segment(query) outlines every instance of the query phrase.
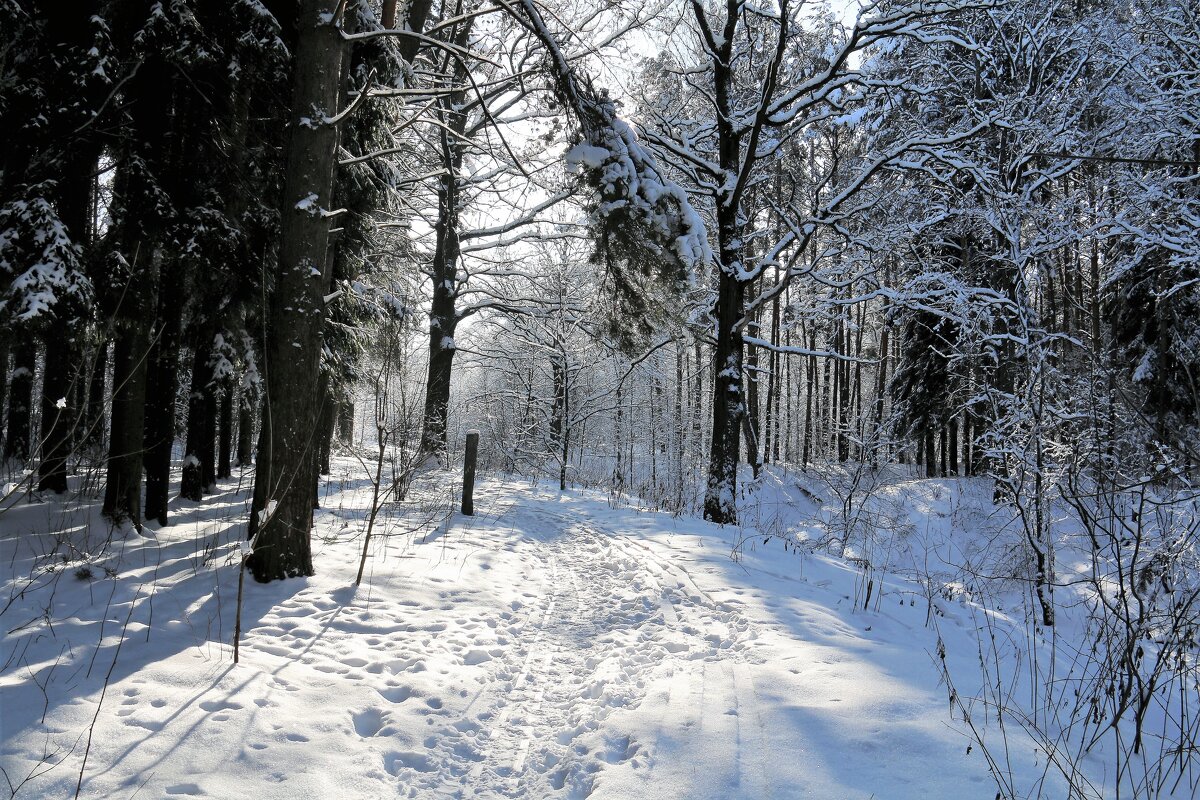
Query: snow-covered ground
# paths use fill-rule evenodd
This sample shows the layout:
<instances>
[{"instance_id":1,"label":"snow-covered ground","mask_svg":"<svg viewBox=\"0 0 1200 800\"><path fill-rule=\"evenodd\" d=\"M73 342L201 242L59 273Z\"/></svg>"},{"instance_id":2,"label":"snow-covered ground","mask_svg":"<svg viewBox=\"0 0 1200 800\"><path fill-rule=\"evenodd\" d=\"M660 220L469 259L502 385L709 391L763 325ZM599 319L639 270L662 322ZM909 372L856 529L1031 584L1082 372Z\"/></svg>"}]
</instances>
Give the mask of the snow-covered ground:
<instances>
[{"instance_id":1,"label":"snow-covered ground","mask_svg":"<svg viewBox=\"0 0 1200 800\"><path fill-rule=\"evenodd\" d=\"M611 506L601 494L499 478L484 479L476 491L476 517L445 514L452 500L418 486L419 503L385 508L362 587L354 586L370 489L354 462L344 460L321 491L313 578L245 586L240 664L231 662L238 576L235 558L248 502L247 486L225 481L222 493L199 504L175 500L171 527L121 535L100 550L109 533L91 505L51 500L18 503L0 515L4 638L0 656L0 763L17 797L72 797L83 773L81 797L348 798L414 797L807 798L992 798L996 792L985 761L953 720L935 654L937 637L918 587L880 573L870 610L862 610L862 564L793 551L736 528ZM948 652L968 665L976 652L975 625L952 610L937 617Z\"/></svg>"}]
</instances>

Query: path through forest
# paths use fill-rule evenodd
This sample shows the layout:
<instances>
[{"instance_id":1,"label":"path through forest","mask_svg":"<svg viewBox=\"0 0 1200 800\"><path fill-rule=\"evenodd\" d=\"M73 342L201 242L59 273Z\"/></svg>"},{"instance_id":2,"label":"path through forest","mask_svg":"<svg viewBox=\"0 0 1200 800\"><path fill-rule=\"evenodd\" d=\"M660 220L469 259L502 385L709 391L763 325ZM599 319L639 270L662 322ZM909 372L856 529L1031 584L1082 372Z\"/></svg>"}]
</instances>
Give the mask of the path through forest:
<instances>
[{"instance_id":1,"label":"path through forest","mask_svg":"<svg viewBox=\"0 0 1200 800\"><path fill-rule=\"evenodd\" d=\"M107 605L111 620L146 618L152 596L157 623L138 625L123 646L97 724L82 796L336 797L493 798L604 797L628 798L991 797L984 764L949 726L945 697L928 654L933 634L923 628L924 609L901 603L871 613L851 610L854 572L837 562L744 545L739 561L730 557L737 530L610 506L602 496L492 479L480 487L475 518L454 517L431 532L381 537L362 587L353 589L365 492L363 481L341 480L327 485L318 519L317 577L248 587L241 661L235 668L216 641L229 637L236 571L215 558L208 584L196 570L195 543L224 535L212 522L200 537L183 522L136 543L146 553L128 552ZM6 718L4 764L12 776L43 756L47 741L75 741L95 710L103 676L98 668L59 703L51 683L46 723L38 724L42 698ZM75 788L70 758L30 786L33 797ZM80 594L79 635L93 630ZM105 666L115 654L107 648L96 659Z\"/></svg>"}]
</instances>

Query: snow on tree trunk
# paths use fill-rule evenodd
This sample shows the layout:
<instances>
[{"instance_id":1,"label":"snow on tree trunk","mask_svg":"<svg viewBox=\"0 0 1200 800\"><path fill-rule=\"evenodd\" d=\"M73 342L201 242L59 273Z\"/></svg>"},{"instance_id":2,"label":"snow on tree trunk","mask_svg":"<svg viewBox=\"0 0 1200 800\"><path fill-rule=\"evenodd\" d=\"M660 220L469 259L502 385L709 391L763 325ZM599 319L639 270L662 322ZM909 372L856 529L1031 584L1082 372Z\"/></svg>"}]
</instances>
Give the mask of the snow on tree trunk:
<instances>
[{"instance_id":1,"label":"snow on tree trunk","mask_svg":"<svg viewBox=\"0 0 1200 800\"><path fill-rule=\"evenodd\" d=\"M708 477L704 505L704 519L723 524L737 523L736 494L742 417L745 413L742 390L743 348L741 333L736 326L743 313L744 285L734 276L722 271L720 275L715 358L716 371L712 407L712 427Z\"/></svg>"},{"instance_id":2,"label":"snow on tree trunk","mask_svg":"<svg viewBox=\"0 0 1200 800\"><path fill-rule=\"evenodd\" d=\"M453 362L456 351L454 338L458 321L456 313L456 273L459 255L457 167L461 164L461 150L455 145L452 154L444 153L450 166L449 174L443 177L439 192L439 214L435 229L437 240L430 270L433 291L429 328L429 352L421 450L427 453L445 454L447 447L446 432ZM461 120L465 119L461 114L456 117Z\"/></svg>"}]
</instances>

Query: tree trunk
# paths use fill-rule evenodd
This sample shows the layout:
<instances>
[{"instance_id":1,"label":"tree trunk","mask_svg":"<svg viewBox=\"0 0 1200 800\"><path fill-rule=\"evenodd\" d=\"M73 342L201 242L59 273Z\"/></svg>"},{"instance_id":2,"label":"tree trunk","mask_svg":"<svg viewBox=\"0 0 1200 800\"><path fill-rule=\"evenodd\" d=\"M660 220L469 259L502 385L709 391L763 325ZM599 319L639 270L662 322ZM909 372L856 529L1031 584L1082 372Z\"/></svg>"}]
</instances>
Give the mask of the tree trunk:
<instances>
[{"instance_id":1,"label":"tree trunk","mask_svg":"<svg viewBox=\"0 0 1200 800\"><path fill-rule=\"evenodd\" d=\"M781 388L776 399L776 415L783 414L783 428L782 432L783 446L781 451L777 449L776 460L782 459L789 463L794 462L797 449L793 443L793 429L799 427L795 422L794 418L793 401L782 405L782 398L785 394L790 400L798 397L798 385L794 385L794 359L790 357L785 358L781 356L779 360L783 371ZM782 342L785 347L790 347L792 330L790 326L782 332L783 338Z\"/></svg>"},{"instance_id":2,"label":"tree trunk","mask_svg":"<svg viewBox=\"0 0 1200 800\"><path fill-rule=\"evenodd\" d=\"M855 446L856 452L856 459L861 462L865 461L867 457L863 448L865 428L863 410L863 346L864 332L866 328L866 309L865 304L860 304L858 308L858 319L856 327L853 371L854 375L852 390L854 401L854 409L855 429L858 442Z\"/></svg>"},{"instance_id":3,"label":"tree trunk","mask_svg":"<svg viewBox=\"0 0 1200 800\"><path fill-rule=\"evenodd\" d=\"M457 322L454 306L453 290L444 287L445 282L435 278L433 305L430 314L428 367L421 444L422 451L443 456L447 450L447 429L453 361L456 352L454 338Z\"/></svg>"},{"instance_id":4,"label":"tree trunk","mask_svg":"<svg viewBox=\"0 0 1200 800\"><path fill-rule=\"evenodd\" d=\"M781 457L780 439L781 427L779 419L782 412L781 402L783 393L782 382L783 357L777 349L770 354L770 372L768 382L767 412L768 416L766 424L767 440L770 444L770 453L764 452L764 460L779 462ZM778 349L780 343L781 323L780 316L781 312L780 299L778 293L772 302L771 342ZM774 283L779 283L778 269Z\"/></svg>"},{"instance_id":5,"label":"tree trunk","mask_svg":"<svg viewBox=\"0 0 1200 800\"><path fill-rule=\"evenodd\" d=\"M31 414L33 399L33 380L36 367L37 348L36 342L27 330L16 330L17 340L13 355L13 368L10 374L7 423L4 447L4 459L25 462L30 457L31 429Z\"/></svg>"},{"instance_id":6,"label":"tree trunk","mask_svg":"<svg viewBox=\"0 0 1200 800\"><path fill-rule=\"evenodd\" d=\"M843 312L839 320L837 350L843 356L834 366L838 374L839 391L838 395L836 428L837 434L837 457L839 462L844 463L850 459L849 425L849 411L851 406L850 363L845 357L850 354L850 329L848 312Z\"/></svg>"},{"instance_id":7,"label":"tree trunk","mask_svg":"<svg viewBox=\"0 0 1200 800\"><path fill-rule=\"evenodd\" d=\"M325 427L327 413L326 410L330 402L331 387L329 374L327 370L322 369L318 379L315 427L313 433L313 445L309 448L310 460L308 481L311 488L311 501L313 510L320 509L320 477L322 473L322 460L325 456L328 443Z\"/></svg>"},{"instance_id":8,"label":"tree trunk","mask_svg":"<svg viewBox=\"0 0 1200 800\"><path fill-rule=\"evenodd\" d=\"M624 451L622 443L623 439L623 396L622 385L618 382L615 394L614 434L613 438L615 459L611 485L614 493L618 494L623 491L624 483L623 455Z\"/></svg>"},{"instance_id":9,"label":"tree trunk","mask_svg":"<svg viewBox=\"0 0 1200 800\"><path fill-rule=\"evenodd\" d=\"M742 417L744 413L742 388L743 350L741 333L735 326L742 316L744 303L744 285L735 277L721 270L719 279L711 440L708 477L705 496L704 519L721 524L736 524L736 492ZM736 257L731 253L723 253L722 257L732 263ZM731 230L728 240L734 239Z\"/></svg>"},{"instance_id":10,"label":"tree trunk","mask_svg":"<svg viewBox=\"0 0 1200 800\"><path fill-rule=\"evenodd\" d=\"M682 511L684 488L683 468L685 456L686 431L688 427L684 407L685 353L682 340L677 340L675 344L675 394L674 398L675 416L673 428L675 439L672 451L672 486L674 490L675 511Z\"/></svg>"},{"instance_id":11,"label":"tree trunk","mask_svg":"<svg viewBox=\"0 0 1200 800\"><path fill-rule=\"evenodd\" d=\"M804 438L802 450L802 468L808 468L812 455L812 442L816 434L814 416L819 412L815 407L820 390L816 355L810 355L807 360L806 375L806 401L803 434ZM814 322L809 338L809 350L816 351L816 327ZM803 342L803 329L800 335Z\"/></svg>"},{"instance_id":12,"label":"tree trunk","mask_svg":"<svg viewBox=\"0 0 1200 800\"><path fill-rule=\"evenodd\" d=\"M161 526L169 525L168 512L170 477L173 446L175 441L176 397L178 393L181 322L181 301L179 281L171 280L170 275L160 273L161 289L158 307L161 326L149 357L144 424L144 462L146 477L145 517L149 520L157 520Z\"/></svg>"},{"instance_id":13,"label":"tree trunk","mask_svg":"<svg viewBox=\"0 0 1200 800\"><path fill-rule=\"evenodd\" d=\"M217 479L230 477L232 473L233 413L233 389L230 385L224 387L221 394L219 416L219 426L218 461L216 475Z\"/></svg>"},{"instance_id":14,"label":"tree trunk","mask_svg":"<svg viewBox=\"0 0 1200 800\"><path fill-rule=\"evenodd\" d=\"M963 471L965 476L972 477L976 475L975 469L974 438L975 432L973 424L973 415L969 409L964 409L963 414Z\"/></svg>"},{"instance_id":15,"label":"tree trunk","mask_svg":"<svg viewBox=\"0 0 1200 800\"><path fill-rule=\"evenodd\" d=\"M948 475L956 478L959 474L959 428L957 415L950 418L948 425L948 453L949 457L948 468Z\"/></svg>"},{"instance_id":16,"label":"tree trunk","mask_svg":"<svg viewBox=\"0 0 1200 800\"><path fill-rule=\"evenodd\" d=\"M108 366L109 342L105 339L97 344L91 371L88 391L86 411L83 428L84 432L84 442L89 448L103 448L105 429L104 404Z\"/></svg>"},{"instance_id":17,"label":"tree trunk","mask_svg":"<svg viewBox=\"0 0 1200 800\"><path fill-rule=\"evenodd\" d=\"M424 26L432 7L432 0L410 0L407 6L406 23L408 30L419 33L424 30ZM414 60L420 45L420 41L413 37L401 37L398 41L398 48L402 57L411 64ZM385 6L389 2L392 6L392 16L394 21L396 0L386 0Z\"/></svg>"},{"instance_id":18,"label":"tree trunk","mask_svg":"<svg viewBox=\"0 0 1200 800\"><path fill-rule=\"evenodd\" d=\"M937 452L935 442L935 435L933 421L926 421L924 431L924 445L923 450L925 469L925 474L927 478L934 478L937 474Z\"/></svg>"},{"instance_id":19,"label":"tree trunk","mask_svg":"<svg viewBox=\"0 0 1200 800\"><path fill-rule=\"evenodd\" d=\"M201 444L201 474L204 492L210 494L216 492L218 425L218 390L215 384L209 383L205 397L203 438Z\"/></svg>"},{"instance_id":20,"label":"tree trunk","mask_svg":"<svg viewBox=\"0 0 1200 800\"><path fill-rule=\"evenodd\" d=\"M121 318L113 349L113 382L108 465L103 510L104 515L116 524L129 520L137 529L141 527L141 483L143 460L144 419L147 378L147 357L150 347L150 331L156 306L161 255L156 249L148 264L139 268L135 257L129 283L130 290L122 306Z\"/></svg>"},{"instance_id":21,"label":"tree trunk","mask_svg":"<svg viewBox=\"0 0 1200 800\"><path fill-rule=\"evenodd\" d=\"M705 372L701 341L697 336L693 341L694 369L694 385L691 400L691 429L694 452L698 460L703 447L704 440L703 419L704 394L703 377Z\"/></svg>"},{"instance_id":22,"label":"tree trunk","mask_svg":"<svg viewBox=\"0 0 1200 800\"><path fill-rule=\"evenodd\" d=\"M550 440L556 451L561 444L565 430L566 396L566 366L556 355L551 363L553 391L553 396L551 414L549 422Z\"/></svg>"},{"instance_id":23,"label":"tree trunk","mask_svg":"<svg viewBox=\"0 0 1200 800\"><path fill-rule=\"evenodd\" d=\"M940 469L939 471L940 477L947 477L949 471L947 450L948 440L946 425L940 425L938 433L939 439L940 463Z\"/></svg>"},{"instance_id":24,"label":"tree trunk","mask_svg":"<svg viewBox=\"0 0 1200 800\"><path fill-rule=\"evenodd\" d=\"M61 494L67 491L67 459L71 449L71 441L77 409L74 404L75 395L72 391L72 380L77 378L78 343L68 324L68 330L57 331L52 335L47 336L45 345L41 405L41 458L38 469L38 490Z\"/></svg>"},{"instance_id":25,"label":"tree trunk","mask_svg":"<svg viewBox=\"0 0 1200 800\"><path fill-rule=\"evenodd\" d=\"M561 368L562 377L561 404L561 429L559 483L560 491L565 491L567 487L567 478L571 429L569 418L570 411L567 366L565 362Z\"/></svg>"},{"instance_id":26,"label":"tree trunk","mask_svg":"<svg viewBox=\"0 0 1200 800\"><path fill-rule=\"evenodd\" d=\"M47 332L42 385L42 455L39 467L39 491L67 492L67 460L72 449L79 418L79 394L75 390L85 375L82 366L84 320L79 316L58 317L56 326ZM98 156L96 145L78 145L66 161L64 175L58 184L57 199L59 217L74 242L85 252L89 251L90 214L93 177ZM86 32L86 27L78 25L77 30Z\"/></svg>"},{"instance_id":27,"label":"tree trunk","mask_svg":"<svg viewBox=\"0 0 1200 800\"><path fill-rule=\"evenodd\" d=\"M244 467L250 465L253 455L253 443L255 410L253 395L243 390L240 394L238 402L238 430L237 453L237 466Z\"/></svg>"},{"instance_id":28,"label":"tree trunk","mask_svg":"<svg viewBox=\"0 0 1200 800\"><path fill-rule=\"evenodd\" d=\"M0 330L0 420L4 420L4 413L8 395L9 378L10 368L10 347L7 335L8 331Z\"/></svg>"},{"instance_id":29,"label":"tree trunk","mask_svg":"<svg viewBox=\"0 0 1200 800\"><path fill-rule=\"evenodd\" d=\"M459 172L462 165L467 116L459 109L466 100L466 92L458 91L444 100L439 115L444 126L440 131L440 154L444 171L438 187L438 216L435 226L435 249L429 272L433 294L430 313L428 366L421 446L421 452L444 456L447 449L447 424L453 362L456 351L455 336L458 319L456 305L458 294L457 276L461 245L459 237L460 189ZM471 25L468 21L457 31L455 45L464 48L468 45ZM466 77L461 64L455 70L456 82L462 86Z\"/></svg>"},{"instance_id":30,"label":"tree trunk","mask_svg":"<svg viewBox=\"0 0 1200 800\"><path fill-rule=\"evenodd\" d=\"M195 337L192 358L191 379L188 398L188 415L180 495L184 498L200 502L207 486L205 460L211 461L211 454L206 460L206 446L208 441L209 407L212 394L211 337L207 328L203 327Z\"/></svg>"},{"instance_id":31,"label":"tree trunk","mask_svg":"<svg viewBox=\"0 0 1200 800\"><path fill-rule=\"evenodd\" d=\"M394 29L395 25L398 0L383 0L381 10L380 21L383 28L388 29Z\"/></svg>"},{"instance_id":32,"label":"tree trunk","mask_svg":"<svg viewBox=\"0 0 1200 800\"><path fill-rule=\"evenodd\" d=\"M762 429L759 412L759 348L752 345L744 345L747 371L744 383L745 400L744 423L746 446L746 461L752 466L754 477L758 477L762 461L761 434ZM761 336L757 320L754 320L752 336Z\"/></svg>"},{"instance_id":33,"label":"tree trunk","mask_svg":"<svg viewBox=\"0 0 1200 800\"><path fill-rule=\"evenodd\" d=\"M882 311L883 319L879 336L879 362L875 388L875 404L872 433L869 439L873 443L872 448L871 462L873 466L878 465L882 457L884 416L888 366L890 351L890 325L887 319L889 310L889 300L885 298ZM891 279L885 274L885 280Z\"/></svg>"},{"instance_id":34,"label":"tree trunk","mask_svg":"<svg viewBox=\"0 0 1200 800\"><path fill-rule=\"evenodd\" d=\"M313 435L317 420L316 388L312 379L319 369L324 313L323 291L328 277L329 220L321 213L321 206L330 204L338 143L337 125L312 119L312 108L331 118L336 112L344 44L335 22L340 4L332 0L301 0L291 102L294 117L304 116L305 125L295 120L290 128L284 190L281 203L281 238L275 294L272 299L265 354L267 376L254 493L248 531L255 548L246 563L259 582L313 574L311 547L312 503L309 472L312 461Z\"/></svg>"},{"instance_id":35,"label":"tree trunk","mask_svg":"<svg viewBox=\"0 0 1200 800\"><path fill-rule=\"evenodd\" d=\"M323 388L322 395L323 395L320 409L318 434L320 438L320 455L318 463L318 474L323 475L329 475L331 471L332 446L336 422L336 410L340 403L335 399L332 387L327 385Z\"/></svg>"},{"instance_id":36,"label":"tree trunk","mask_svg":"<svg viewBox=\"0 0 1200 800\"><path fill-rule=\"evenodd\" d=\"M353 442L354 422L354 404L352 400L348 398L343 398L339 403L337 409L337 435L342 444L349 446Z\"/></svg>"}]
</instances>

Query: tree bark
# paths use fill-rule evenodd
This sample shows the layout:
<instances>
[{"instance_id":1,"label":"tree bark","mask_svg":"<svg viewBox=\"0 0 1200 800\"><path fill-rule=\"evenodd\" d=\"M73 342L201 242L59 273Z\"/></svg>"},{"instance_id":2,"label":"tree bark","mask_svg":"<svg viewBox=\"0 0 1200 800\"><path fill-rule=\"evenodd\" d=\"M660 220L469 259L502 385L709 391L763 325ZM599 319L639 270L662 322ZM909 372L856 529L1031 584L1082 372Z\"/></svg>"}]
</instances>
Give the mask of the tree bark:
<instances>
[{"instance_id":1,"label":"tree bark","mask_svg":"<svg viewBox=\"0 0 1200 800\"><path fill-rule=\"evenodd\" d=\"M42 442L38 489L62 494L67 491L67 464L79 418L78 392L74 390L83 377L82 361L84 321L77 311L56 320L56 325L46 332L42 392L41 436ZM80 145L67 160L56 198L59 216L75 244L83 250L88 248L89 222L93 181L92 177L98 157L96 147Z\"/></svg>"},{"instance_id":2,"label":"tree bark","mask_svg":"<svg viewBox=\"0 0 1200 800\"><path fill-rule=\"evenodd\" d=\"M949 421L948 426L948 454L949 458L948 467L948 475L956 478L959 474L959 425L957 416L953 416Z\"/></svg>"},{"instance_id":3,"label":"tree bark","mask_svg":"<svg viewBox=\"0 0 1200 800\"><path fill-rule=\"evenodd\" d=\"M759 355L757 346L745 345L745 360L747 367L747 374L745 378L745 401L743 423L746 445L746 461L751 465L754 477L758 478L763 458L763 448L761 443L762 429L759 411ZM760 330L755 320L754 336L760 335Z\"/></svg>"},{"instance_id":4,"label":"tree bark","mask_svg":"<svg viewBox=\"0 0 1200 800\"><path fill-rule=\"evenodd\" d=\"M233 404L233 389L230 385L223 388L220 399L218 459L216 474L216 478L227 478L232 475Z\"/></svg>"},{"instance_id":5,"label":"tree bark","mask_svg":"<svg viewBox=\"0 0 1200 800\"><path fill-rule=\"evenodd\" d=\"M158 279L161 258L157 249L146 266L138 268L136 256L130 278L130 292L122 307L121 323L114 344L109 455L103 514L116 525L129 520L136 528L141 529L141 487L145 404L147 377L147 357L150 347L150 326L157 303Z\"/></svg>"},{"instance_id":6,"label":"tree bark","mask_svg":"<svg viewBox=\"0 0 1200 800\"><path fill-rule=\"evenodd\" d=\"M615 458L611 484L612 491L619 495L623 490L625 485L624 474L624 463L623 432L624 425L623 414L623 386L618 382L615 394L615 402L614 433L613 438Z\"/></svg>"},{"instance_id":7,"label":"tree bark","mask_svg":"<svg viewBox=\"0 0 1200 800\"><path fill-rule=\"evenodd\" d=\"M889 357L890 353L890 326L888 319L890 301L885 298L882 311L883 319L879 335L879 363L876 374L873 427L873 431L869 441L873 442L871 460L873 466L878 465L882 454L881 450L884 446L883 435L885 400ZM889 279L885 274L885 280Z\"/></svg>"},{"instance_id":8,"label":"tree bark","mask_svg":"<svg viewBox=\"0 0 1200 800\"><path fill-rule=\"evenodd\" d=\"M9 404L4 449L4 459L24 462L30 457L31 428L31 414L33 399L33 378L36 367L37 345L31 334L25 330L16 330L17 341L13 353L13 367L9 377Z\"/></svg>"},{"instance_id":9,"label":"tree bark","mask_svg":"<svg viewBox=\"0 0 1200 800\"><path fill-rule=\"evenodd\" d=\"M338 405L337 412L337 434L340 441L345 445L349 445L353 442L354 422L354 405L353 401L344 397Z\"/></svg>"},{"instance_id":10,"label":"tree bark","mask_svg":"<svg viewBox=\"0 0 1200 800\"><path fill-rule=\"evenodd\" d=\"M71 447L71 435L76 417L72 385L78 353L77 341L70 331L62 331L55 335L47 336L44 355L41 408L41 459L38 466L38 490L61 494L67 491L67 460Z\"/></svg>"},{"instance_id":11,"label":"tree bark","mask_svg":"<svg viewBox=\"0 0 1200 800\"><path fill-rule=\"evenodd\" d=\"M925 474L927 478L934 478L937 474L937 452L935 442L935 435L933 421L926 421L924 431L923 452L925 468Z\"/></svg>"},{"instance_id":12,"label":"tree bark","mask_svg":"<svg viewBox=\"0 0 1200 800\"><path fill-rule=\"evenodd\" d=\"M329 221L320 208L332 198L338 139L337 125L323 120L335 116L345 47L335 21L340 4L333 0L300 0L291 104L293 111L281 208L281 243L275 293L272 299L265 353L266 385L253 500L248 533L255 546L246 563L259 582L313 574L311 547L312 503L310 473L317 415L316 389L312 378L319 370L324 314L323 292L328 276Z\"/></svg>"},{"instance_id":13,"label":"tree bark","mask_svg":"<svg viewBox=\"0 0 1200 800\"><path fill-rule=\"evenodd\" d=\"M159 274L162 287L158 303L160 328L149 357L144 424L144 463L146 475L145 519L158 521L161 526L169 525L168 510L172 451L175 440L176 398L178 392L181 321L181 301L179 281L170 279L170 274Z\"/></svg>"},{"instance_id":14,"label":"tree bark","mask_svg":"<svg viewBox=\"0 0 1200 800\"><path fill-rule=\"evenodd\" d=\"M704 518L720 524L736 524L737 471L741 434L741 420L744 413L742 390L743 351L741 332L735 326L742 316L744 304L744 284L723 270L719 275L715 366L709 470L705 499ZM734 258L733 252L723 252L721 257L731 263ZM734 237L731 233L723 239L730 242Z\"/></svg>"},{"instance_id":15,"label":"tree bark","mask_svg":"<svg viewBox=\"0 0 1200 800\"><path fill-rule=\"evenodd\" d=\"M218 425L218 390L215 384L211 383L211 379L205 397L203 438L201 442L201 474L203 485L203 491L210 494L216 492Z\"/></svg>"},{"instance_id":16,"label":"tree bark","mask_svg":"<svg viewBox=\"0 0 1200 800\"><path fill-rule=\"evenodd\" d=\"M212 393L211 343L212 338L205 326L195 337L192 358L191 378L188 399L188 415L180 494L184 498L195 501L201 501L207 486L205 461L211 462L211 455L206 453L208 439L209 409Z\"/></svg>"},{"instance_id":17,"label":"tree bark","mask_svg":"<svg viewBox=\"0 0 1200 800\"><path fill-rule=\"evenodd\" d=\"M329 475L331 471L332 444L334 435L336 420L336 409L339 404L334 396L333 391L326 380L327 385L323 387L320 409L318 434L320 438L320 456L318 462L318 472L322 475Z\"/></svg>"},{"instance_id":18,"label":"tree bark","mask_svg":"<svg viewBox=\"0 0 1200 800\"><path fill-rule=\"evenodd\" d=\"M806 398L805 415L803 431L804 438L802 450L802 468L808 468L812 455L812 441L816 434L814 427L814 413L820 413L813 410L820 392L819 377L817 370L817 358L814 354L807 357L806 376ZM809 349L815 351L816 345L816 331L814 322L809 338ZM803 342L803 328L800 333Z\"/></svg>"},{"instance_id":19,"label":"tree bark","mask_svg":"<svg viewBox=\"0 0 1200 800\"><path fill-rule=\"evenodd\" d=\"M0 330L0 420L4 420L4 415L8 394L10 366L10 348L8 338L7 331Z\"/></svg>"},{"instance_id":20,"label":"tree bark","mask_svg":"<svg viewBox=\"0 0 1200 800\"><path fill-rule=\"evenodd\" d=\"M406 23L409 30L419 33L424 30L424 26L432 7L432 0L410 0L407 8ZM420 42L414 37L403 37L399 39L398 48L404 60L411 64L414 60L420 47ZM393 19L395 14L393 5Z\"/></svg>"},{"instance_id":21,"label":"tree bark","mask_svg":"<svg viewBox=\"0 0 1200 800\"><path fill-rule=\"evenodd\" d=\"M716 304L716 337L711 439L708 476L704 505L704 519L721 524L736 524L737 473L742 419L745 413L743 385L744 342L740 325L744 313L746 284L739 276L742 252L739 190L734 186L742 168L742 132L734 125L732 93L734 89L732 38L737 29L738 21L734 7L729 5L718 52L711 53L720 170L728 177L726 186L717 192L716 216L718 253L718 292ZM705 14L698 4L693 7L699 17Z\"/></svg>"},{"instance_id":22,"label":"tree bark","mask_svg":"<svg viewBox=\"0 0 1200 800\"><path fill-rule=\"evenodd\" d=\"M940 425L938 433L939 440L940 462L940 469L939 471L940 477L947 477L949 472L948 459L948 439L947 430L945 425Z\"/></svg>"},{"instance_id":23,"label":"tree bark","mask_svg":"<svg viewBox=\"0 0 1200 800\"><path fill-rule=\"evenodd\" d=\"M444 126L440 132L440 153L443 170L438 189L438 216L435 226L435 250L430 266L433 297L430 310L428 367L421 444L421 452L445 456L447 449L447 425L453 363L456 347L454 338L459 320L456 307L458 292L457 270L460 255L459 220L461 201L459 174L462 165L467 115L459 110L466 99L466 92L456 91L442 102L440 117ZM471 25L468 21L455 35L455 45L465 48L468 44ZM463 85L466 76L461 65L455 69L456 84Z\"/></svg>"},{"instance_id":24,"label":"tree bark","mask_svg":"<svg viewBox=\"0 0 1200 800\"><path fill-rule=\"evenodd\" d=\"M251 462L253 455L253 441L255 412L253 395L243 390L240 394L238 402L238 431L237 454L237 466L242 467L248 466Z\"/></svg>"},{"instance_id":25,"label":"tree bark","mask_svg":"<svg viewBox=\"0 0 1200 800\"><path fill-rule=\"evenodd\" d=\"M83 428L84 444L91 448L99 448L103 447L105 437L104 404L109 355L109 343L105 340L97 343L91 370Z\"/></svg>"}]
</instances>

